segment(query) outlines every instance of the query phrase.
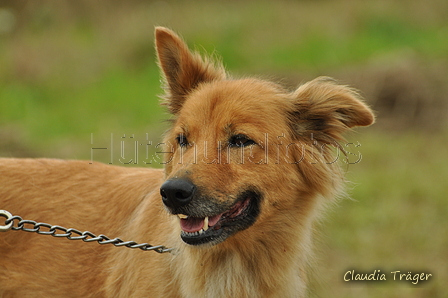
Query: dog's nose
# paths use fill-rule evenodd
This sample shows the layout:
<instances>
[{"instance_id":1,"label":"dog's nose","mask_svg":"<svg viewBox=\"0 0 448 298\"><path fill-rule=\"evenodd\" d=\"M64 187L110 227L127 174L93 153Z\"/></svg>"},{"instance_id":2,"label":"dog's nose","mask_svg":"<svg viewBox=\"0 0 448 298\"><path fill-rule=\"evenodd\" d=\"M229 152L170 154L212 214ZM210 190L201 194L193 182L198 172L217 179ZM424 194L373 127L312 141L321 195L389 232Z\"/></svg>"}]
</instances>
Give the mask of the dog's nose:
<instances>
[{"instance_id":1,"label":"dog's nose","mask_svg":"<svg viewBox=\"0 0 448 298\"><path fill-rule=\"evenodd\" d=\"M177 208L185 206L192 200L196 187L192 182L186 179L170 179L163 183L160 189L160 193L163 201L166 206L170 208Z\"/></svg>"}]
</instances>

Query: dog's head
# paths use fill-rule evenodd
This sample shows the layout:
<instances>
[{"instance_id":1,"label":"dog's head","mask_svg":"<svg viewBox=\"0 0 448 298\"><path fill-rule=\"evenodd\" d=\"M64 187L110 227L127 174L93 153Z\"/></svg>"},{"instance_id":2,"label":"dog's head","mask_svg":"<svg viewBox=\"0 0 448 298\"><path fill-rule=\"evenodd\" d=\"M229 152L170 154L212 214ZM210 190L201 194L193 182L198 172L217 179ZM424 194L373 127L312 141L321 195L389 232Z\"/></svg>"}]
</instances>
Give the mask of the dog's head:
<instances>
[{"instance_id":1,"label":"dog's head","mask_svg":"<svg viewBox=\"0 0 448 298\"><path fill-rule=\"evenodd\" d=\"M173 32L159 26L156 30L156 48L160 67L165 79L164 103L173 116L172 127L167 133L164 142L170 153L166 160L166 180L161 189L162 200L170 213L179 217L180 234L185 243L194 245L219 243L232 236L245 240L247 230L259 233L279 231L303 224L312 217L316 198L334 195L341 181L340 175L332 153L341 149L337 141L342 140L341 133L355 126L365 126L373 123L374 117L371 111L360 99L355 90L337 84L329 78L319 78L303 85L291 92L272 82L252 78L238 79L228 78L222 66L189 50L184 42ZM283 220L278 220L278 216L283 216Z\"/></svg>"}]
</instances>

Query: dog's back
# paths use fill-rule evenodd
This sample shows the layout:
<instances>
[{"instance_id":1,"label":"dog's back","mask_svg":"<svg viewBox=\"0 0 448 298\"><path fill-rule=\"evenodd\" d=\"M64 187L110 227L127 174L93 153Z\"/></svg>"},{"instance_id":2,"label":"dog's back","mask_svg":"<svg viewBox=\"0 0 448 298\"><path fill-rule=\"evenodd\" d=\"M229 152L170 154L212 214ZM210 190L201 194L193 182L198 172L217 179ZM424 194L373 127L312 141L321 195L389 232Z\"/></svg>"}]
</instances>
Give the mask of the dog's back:
<instances>
[{"instance_id":1,"label":"dog's back","mask_svg":"<svg viewBox=\"0 0 448 298\"><path fill-rule=\"evenodd\" d=\"M111 237L123 237L123 231L130 221L137 208L147 196L156 191L163 178L162 171L150 169L140 169L109 166L98 163L91 164L86 161L68 161L48 159L0 159L0 208L25 219L85 231L89 231L97 235L102 234ZM39 297L100 297L106 276L109 272L107 260L110 250L117 248L79 241L72 241L20 231L8 231L0 234L0 268L6 274L0 274L0 297ZM157 217L153 215L155 229L157 225ZM25 224L26 229L34 226Z\"/></svg>"}]
</instances>

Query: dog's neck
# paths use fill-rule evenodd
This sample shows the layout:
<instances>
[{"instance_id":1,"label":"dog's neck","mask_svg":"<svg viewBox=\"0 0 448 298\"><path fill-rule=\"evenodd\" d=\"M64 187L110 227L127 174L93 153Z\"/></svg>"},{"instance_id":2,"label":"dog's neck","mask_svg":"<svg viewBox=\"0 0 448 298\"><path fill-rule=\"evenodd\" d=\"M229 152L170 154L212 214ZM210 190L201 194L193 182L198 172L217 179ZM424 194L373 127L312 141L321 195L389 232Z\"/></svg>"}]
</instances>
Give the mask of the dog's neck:
<instances>
[{"instance_id":1,"label":"dog's neck","mask_svg":"<svg viewBox=\"0 0 448 298\"><path fill-rule=\"evenodd\" d=\"M225 242L212 247L199 247L183 246L174 258L172 269L180 286L180 290L185 297L279 297L304 297L306 289L306 281L305 270L310 250L311 235L294 235L288 232L294 229L287 229L263 234L261 238L248 242L249 237L245 237L244 232L229 239ZM253 246L257 248L257 254L253 255ZM297 241L290 241L295 237ZM285 236L289 241L284 241ZM288 247L286 243L291 243ZM300 260L296 256L301 256Z\"/></svg>"}]
</instances>

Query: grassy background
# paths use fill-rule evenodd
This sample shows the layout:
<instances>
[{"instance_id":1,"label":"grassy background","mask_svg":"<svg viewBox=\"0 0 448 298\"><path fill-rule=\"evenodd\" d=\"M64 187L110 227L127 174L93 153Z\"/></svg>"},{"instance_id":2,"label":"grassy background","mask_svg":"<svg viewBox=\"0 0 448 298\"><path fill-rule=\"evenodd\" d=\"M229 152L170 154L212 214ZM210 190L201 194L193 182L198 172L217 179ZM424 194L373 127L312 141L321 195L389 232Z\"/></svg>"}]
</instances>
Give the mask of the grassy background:
<instances>
[{"instance_id":1,"label":"grassy background","mask_svg":"<svg viewBox=\"0 0 448 298\"><path fill-rule=\"evenodd\" d=\"M181 33L193 48L221 56L228 69L237 76L254 74L280 81L291 87L320 75L331 75L362 90L368 101L378 113L378 124L348 137L361 143L362 161L348 168L352 200L345 200L330 213L322 225L317 247L316 264L311 284L311 297L448 297L448 206L446 198L448 171L448 123L446 117L448 110L448 2L443 0L409 1L388 0L370 1L341 0L327 1L183 1L42 1L3 0L0 4L0 156L40 156L90 160L92 147L108 147L108 150L94 150L94 160L109 162L113 146L112 163L133 159L134 140L144 144L152 140L148 157L166 127L164 120L168 117L158 103L157 94L161 93L153 46L153 29L155 25L167 26ZM370 273L377 268L386 273L395 270L433 273L434 279L416 287L406 283L359 283L348 285L341 280L348 268ZM146 146L139 145L138 166L145 166ZM120 143L125 143L124 160L120 155Z\"/></svg>"}]
</instances>

